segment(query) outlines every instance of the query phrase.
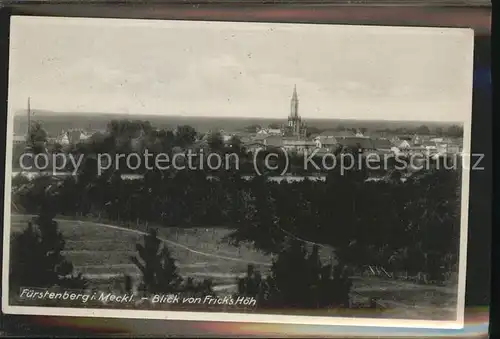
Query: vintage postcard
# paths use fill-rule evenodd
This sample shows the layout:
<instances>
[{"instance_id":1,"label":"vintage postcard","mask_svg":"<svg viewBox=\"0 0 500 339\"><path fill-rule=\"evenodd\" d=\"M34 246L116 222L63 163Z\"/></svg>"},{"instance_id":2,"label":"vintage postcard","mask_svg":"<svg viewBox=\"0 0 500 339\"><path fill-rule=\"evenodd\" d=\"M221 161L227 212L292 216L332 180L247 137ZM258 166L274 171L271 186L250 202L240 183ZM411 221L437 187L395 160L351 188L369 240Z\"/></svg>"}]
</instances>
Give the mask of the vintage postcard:
<instances>
[{"instance_id":1,"label":"vintage postcard","mask_svg":"<svg viewBox=\"0 0 500 339\"><path fill-rule=\"evenodd\" d=\"M473 50L473 30L463 29L297 24L30 17L11 17L2 301L4 313L54 315L336 325L458 328L463 326L469 186L469 172L482 165L470 152Z\"/></svg>"}]
</instances>

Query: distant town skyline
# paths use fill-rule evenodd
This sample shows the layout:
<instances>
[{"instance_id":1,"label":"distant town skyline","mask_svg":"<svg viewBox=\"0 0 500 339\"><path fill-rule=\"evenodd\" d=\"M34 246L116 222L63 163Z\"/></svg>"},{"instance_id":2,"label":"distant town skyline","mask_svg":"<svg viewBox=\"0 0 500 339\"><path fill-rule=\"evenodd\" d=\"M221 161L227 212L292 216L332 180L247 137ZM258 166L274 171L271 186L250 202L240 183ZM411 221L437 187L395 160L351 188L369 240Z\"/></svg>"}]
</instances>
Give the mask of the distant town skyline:
<instances>
[{"instance_id":1,"label":"distant town skyline","mask_svg":"<svg viewBox=\"0 0 500 339\"><path fill-rule=\"evenodd\" d=\"M11 30L9 112L25 111L30 96L32 109L59 112L178 116L187 117L226 117L286 119L290 111L290 99L295 84L298 92L300 116L304 119L325 119L460 122L470 121L472 78L472 31L467 29L372 27L249 23L130 20L67 18L13 17Z\"/></svg>"}]
</instances>

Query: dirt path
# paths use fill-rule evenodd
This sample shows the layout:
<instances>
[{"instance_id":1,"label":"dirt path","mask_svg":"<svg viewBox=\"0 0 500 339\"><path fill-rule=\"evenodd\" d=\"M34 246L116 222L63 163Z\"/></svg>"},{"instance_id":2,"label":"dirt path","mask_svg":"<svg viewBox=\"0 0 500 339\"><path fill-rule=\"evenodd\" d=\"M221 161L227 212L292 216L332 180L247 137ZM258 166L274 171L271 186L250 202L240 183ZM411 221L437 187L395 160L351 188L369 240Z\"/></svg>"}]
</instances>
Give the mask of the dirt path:
<instances>
[{"instance_id":1,"label":"dirt path","mask_svg":"<svg viewBox=\"0 0 500 339\"><path fill-rule=\"evenodd\" d=\"M220 255L215 253L210 253L196 250L185 245L163 237L158 236L158 239L162 240L170 245L178 247L192 253L212 258L221 259L240 262L250 264L266 266L270 267L272 265L269 263L255 261L232 257ZM81 226L85 225L85 224L123 231L137 234L142 235L147 235L147 232L135 229L127 228L119 226L108 224L95 222L85 221L79 221L68 219L58 218L53 219L58 222L71 223ZM35 215L20 215L16 214L11 216L11 219L18 218L35 217Z\"/></svg>"}]
</instances>

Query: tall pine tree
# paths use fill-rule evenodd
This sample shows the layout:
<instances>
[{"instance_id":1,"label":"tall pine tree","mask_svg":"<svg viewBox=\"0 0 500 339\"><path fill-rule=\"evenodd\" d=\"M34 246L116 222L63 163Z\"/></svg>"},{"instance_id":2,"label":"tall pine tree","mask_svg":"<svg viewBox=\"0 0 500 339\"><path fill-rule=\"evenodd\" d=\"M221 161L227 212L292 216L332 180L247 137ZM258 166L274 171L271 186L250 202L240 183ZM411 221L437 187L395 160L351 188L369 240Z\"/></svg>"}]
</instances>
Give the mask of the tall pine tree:
<instances>
[{"instance_id":1,"label":"tall pine tree","mask_svg":"<svg viewBox=\"0 0 500 339\"><path fill-rule=\"evenodd\" d=\"M62 253L64 249L65 243L63 236L59 231L57 222L53 220L55 216L53 209L49 204L45 204L41 209L38 217L33 218L28 224L27 228L22 232L14 234L11 241L11 253L10 280L11 288L29 287L40 288L46 288L57 286L73 289L84 289L87 285L87 281L83 278L81 274L75 275L73 271L73 265L66 259Z\"/></svg>"},{"instance_id":2,"label":"tall pine tree","mask_svg":"<svg viewBox=\"0 0 500 339\"><path fill-rule=\"evenodd\" d=\"M310 254L299 240L294 240L281 252L273 263L268 276L264 279L250 265L246 277L238 279L238 296L256 297L258 307L274 309L292 308L299 309L310 309L319 308L323 309L334 308L350 308L350 291L352 287L352 283L342 266L337 266L333 270L331 265L322 265L319 255L319 246L314 246Z\"/></svg>"},{"instance_id":3,"label":"tall pine tree","mask_svg":"<svg viewBox=\"0 0 500 339\"><path fill-rule=\"evenodd\" d=\"M157 230L151 229L148 234L144 236L144 245L140 244L136 245L139 257L131 257L131 261L138 267L142 274L142 278L141 291L148 293L172 293L178 291L182 280L178 273L178 269L174 259L171 255L169 250L166 246L162 246L162 242L157 235Z\"/></svg>"},{"instance_id":4,"label":"tall pine tree","mask_svg":"<svg viewBox=\"0 0 500 339\"><path fill-rule=\"evenodd\" d=\"M146 294L163 293L183 293L187 295L200 297L213 294L213 285L211 280L196 281L190 277L183 281L178 272L178 268L175 261L166 245L162 244L162 240L158 238L157 230L151 229L148 234L144 236L144 245L138 243L136 246L138 253L138 257L131 257L131 261L138 267L142 274L142 281L139 290Z\"/></svg>"}]
</instances>

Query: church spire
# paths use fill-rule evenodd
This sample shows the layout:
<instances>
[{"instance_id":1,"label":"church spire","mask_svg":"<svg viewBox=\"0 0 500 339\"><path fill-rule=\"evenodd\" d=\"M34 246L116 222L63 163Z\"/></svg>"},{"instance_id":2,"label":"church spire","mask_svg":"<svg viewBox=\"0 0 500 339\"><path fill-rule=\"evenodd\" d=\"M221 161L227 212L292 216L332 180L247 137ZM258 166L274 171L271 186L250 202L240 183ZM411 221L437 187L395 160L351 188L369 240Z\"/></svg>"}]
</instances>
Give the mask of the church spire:
<instances>
[{"instance_id":1,"label":"church spire","mask_svg":"<svg viewBox=\"0 0 500 339\"><path fill-rule=\"evenodd\" d=\"M301 120L299 113L299 102L298 98L296 84L294 86L292 97L290 103L291 105L290 110L290 114L288 118L288 133L296 137L305 137L305 126Z\"/></svg>"},{"instance_id":2,"label":"church spire","mask_svg":"<svg viewBox=\"0 0 500 339\"><path fill-rule=\"evenodd\" d=\"M299 117L298 110L298 98L297 94L296 85L294 85L293 96L292 94L291 103L291 108L290 117L294 119L296 119Z\"/></svg>"}]
</instances>

